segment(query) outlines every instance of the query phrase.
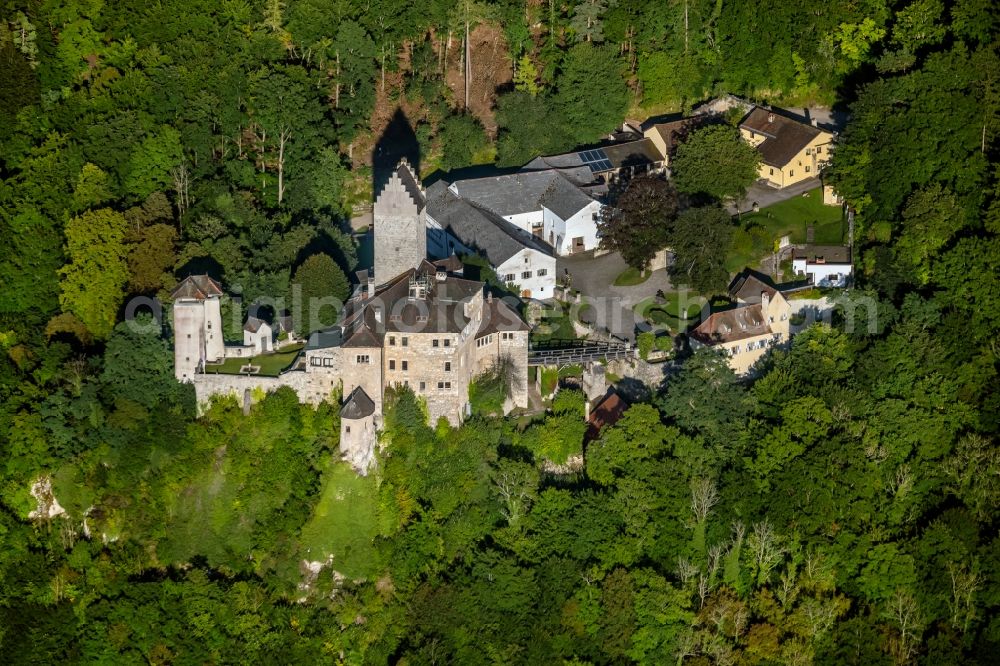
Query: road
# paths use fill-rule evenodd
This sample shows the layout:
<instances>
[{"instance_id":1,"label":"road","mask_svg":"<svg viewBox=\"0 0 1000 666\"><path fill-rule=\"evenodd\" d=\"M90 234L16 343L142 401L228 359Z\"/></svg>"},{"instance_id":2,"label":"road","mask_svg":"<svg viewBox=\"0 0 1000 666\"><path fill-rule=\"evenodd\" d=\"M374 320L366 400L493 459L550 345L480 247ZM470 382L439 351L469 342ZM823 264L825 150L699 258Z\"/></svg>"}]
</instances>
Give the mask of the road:
<instances>
[{"instance_id":1,"label":"road","mask_svg":"<svg viewBox=\"0 0 1000 666\"><path fill-rule=\"evenodd\" d=\"M628 266L617 252L594 257L592 251L582 254L557 257L557 272L560 280L568 273L571 277L571 287L580 291L586 298L586 302L594 308L593 314L589 311L584 313L584 319L610 331L614 336L633 342L635 326L639 320L633 311L634 307L642 301L655 295L658 290L669 291L671 286L665 269L654 271L646 281L638 285L625 287L615 286L614 281Z\"/></svg>"}]
</instances>

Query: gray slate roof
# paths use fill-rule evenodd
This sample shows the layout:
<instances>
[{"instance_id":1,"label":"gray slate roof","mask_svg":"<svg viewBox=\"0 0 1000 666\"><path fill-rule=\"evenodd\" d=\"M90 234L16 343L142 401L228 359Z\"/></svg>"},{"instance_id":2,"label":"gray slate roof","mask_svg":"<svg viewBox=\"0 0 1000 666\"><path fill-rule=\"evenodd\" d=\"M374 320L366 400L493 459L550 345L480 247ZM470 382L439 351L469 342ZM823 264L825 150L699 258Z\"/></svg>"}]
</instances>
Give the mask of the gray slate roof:
<instances>
[{"instance_id":1,"label":"gray slate roof","mask_svg":"<svg viewBox=\"0 0 1000 666\"><path fill-rule=\"evenodd\" d=\"M263 325L270 325L263 320L253 316L249 316L244 326L244 331L254 333L258 332Z\"/></svg>"},{"instance_id":2,"label":"gray slate roof","mask_svg":"<svg viewBox=\"0 0 1000 666\"><path fill-rule=\"evenodd\" d=\"M536 211L544 206L564 219L569 218L594 200L577 186L556 170L543 171L524 171L507 175L456 181L453 186L460 197L501 216L515 215Z\"/></svg>"},{"instance_id":3,"label":"gray slate roof","mask_svg":"<svg viewBox=\"0 0 1000 666\"><path fill-rule=\"evenodd\" d=\"M406 161L402 160L398 165L395 172L407 192L417 205L418 211L423 209L426 203L425 195L419 182Z\"/></svg>"},{"instance_id":4,"label":"gray slate roof","mask_svg":"<svg viewBox=\"0 0 1000 666\"><path fill-rule=\"evenodd\" d=\"M849 247L841 245L807 245L793 250L793 259L805 259L809 262L814 263L839 264L847 264L851 263L851 255Z\"/></svg>"},{"instance_id":5,"label":"gray slate roof","mask_svg":"<svg viewBox=\"0 0 1000 666\"><path fill-rule=\"evenodd\" d=\"M362 388L358 386L351 392L340 411L341 418L351 420L355 420L367 417L373 414L375 410L375 404Z\"/></svg>"},{"instance_id":6,"label":"gray slate roof","mask_svg":"<svg viewBox=\"0 0 1000 666\"><path fill-rule=\"evenodd\" d=\"M447 184L440 181L428 189L427 215L467 246L484 254L493 267L499 266L513 256L524 249L532 249L552 257L553 249L542 240L522 230L495 214L456 195L448 189Z\"/></svg>"}]
</instances>

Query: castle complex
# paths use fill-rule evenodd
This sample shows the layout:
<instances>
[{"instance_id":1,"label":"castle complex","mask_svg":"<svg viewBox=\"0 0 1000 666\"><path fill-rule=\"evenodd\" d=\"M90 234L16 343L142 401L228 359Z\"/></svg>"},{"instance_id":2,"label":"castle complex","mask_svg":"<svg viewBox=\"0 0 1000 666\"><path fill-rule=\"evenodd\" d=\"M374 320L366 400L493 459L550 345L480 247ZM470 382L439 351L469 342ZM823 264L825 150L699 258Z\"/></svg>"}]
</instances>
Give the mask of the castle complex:
<instances>
[{"instance_id":1,"label":"castle complex","mask_svg":"<svg viewBox=\"0 0 1000 666\"><path fill-rule=\"evenodd\" d=\"M343 396L341 415L341 452L357 470L364 472L372 462L385 391L394 386L407 385L425 402L431 423L443 418L457 425L469 410L469 385L476 376L492 371L501 372L510 387L505 409L528 406L527 360L529 327L509 304L486 293L484 283L463 278L462 265L454 257L432 263L426 259L425 192L407 163L401 163L376 199L374 208L375 268L359 273L359 282L334 326L314 332L288 368L274 376L263 376L253 361L261 345L224 346L220 302L222 285L206 276L189 276L174 289L175 373L179 381L193 382L200 404L214 395L235 394L248 402L255 394L285 386L294 389L302 402L317 404L337 392ZM211 370L233 362L237 372Z\"/></svg>"}]
</instances>

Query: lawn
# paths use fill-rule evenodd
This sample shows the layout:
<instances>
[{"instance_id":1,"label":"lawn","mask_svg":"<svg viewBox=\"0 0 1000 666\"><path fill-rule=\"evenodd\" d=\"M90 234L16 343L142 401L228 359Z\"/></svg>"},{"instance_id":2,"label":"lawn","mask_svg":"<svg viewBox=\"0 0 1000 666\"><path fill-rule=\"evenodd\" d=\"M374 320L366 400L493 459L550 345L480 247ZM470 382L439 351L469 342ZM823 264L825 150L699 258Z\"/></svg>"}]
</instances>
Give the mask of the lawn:
<instances>
[{"instance_id":1,"label":"lawn","mask_svg":"<svg viewBox=\"0 0 1000 666\"><path fill-rule=\"evenodd\" d=\"M633 286L641 284L648 280L653 271L647 271L643 273L630 266L618 275L614 281L614 286Z\"/></svg>"},{"instance_id":2,"label":"lawn","mask_svg":"<svg viewBox=\"0 0 1000 666\"><path fill-rule=\"evenodd\" d=\"M262 354L248 359L244 358L229 358L218 364L206 364L205 372L209 374L241 374L241 368L247 365L259 366L260 370L254 374L275 377L291 365L304 345L299 344L286 347L277 352Z\"/></svg>"},{"instance_id":3,"label":"lawn","mask_svg":"<svg viewBox=\"0 0 1000 666\"><path fill-rule=\"evenodd\" d=\"M822 201L822 188L817 188L806 193L762 209L758 212L743 215L740 221L740 229L735 232L726 265L730 273L736 273L748 266L756 268L764 256L773 252L775 244L784 236L789 235L791 244L806 244L807 226L812 225L814 229L813 245L842 244L846 225L839 206L825 206Z\"/></svg>"},{"instance_id":4,"label":"lawn","mask_svg":"<svg viewBox=\"0 0 1000 666\"><path fill-rule=\"evenodd\" d=\"M530 339L532 343L544 342L552 340L572 340L578 338L572 324L571 315L572 308L571 304L567 304L556 301L544 310L541 320L532 330L530 334Z\"/></svg>"},{"instance_id":5,"label":"lawn","mask_svg":"<svg viewBox=\"0 0 1000 666\"><path fill-rule=\"evenodd\" d=\"M666 302L659 305L652 297L641 302L634 308L636 313L655 324L668 327L675 334L682 332L690 323L698 321L705 299L697 294L688 293L684 299L687 317L683 317L681 311L681 297L680 293L672 291L664 294Z\"/></svg>"},{"instance_id":6,"label":"lawn","mask_svg":"<svg viewBox=\"0 0 1000 666\"><path fill-rule=\"evenodd\" d=\"M321 495L308 522L303 526L300 537L302 544L308 551L308 557L313 561L325 561L328 556L333 555L332 568L350 578L359 578L373 575L377 570L377 560L373 541L377 534L377 489L374 475L365 477L359 476L345 463L336 462L328 466L323 479L324 487Z\"/></svg>"}]
</instances>

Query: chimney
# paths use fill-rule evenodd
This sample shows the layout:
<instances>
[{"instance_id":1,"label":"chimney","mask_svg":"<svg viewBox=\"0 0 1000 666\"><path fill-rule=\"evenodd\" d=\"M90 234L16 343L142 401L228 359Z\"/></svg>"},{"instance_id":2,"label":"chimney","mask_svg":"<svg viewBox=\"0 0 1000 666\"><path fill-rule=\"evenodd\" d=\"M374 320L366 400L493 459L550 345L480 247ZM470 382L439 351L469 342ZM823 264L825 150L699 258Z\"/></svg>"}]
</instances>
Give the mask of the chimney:
<instances>
[{"instance_id":1,"label":"chimney","mask_svg":"<svg viewBox=\"0 0 1000 666\"><path fill-rule=\"evenodd\" d=\"M773 123L775 118L775 114L773 112L769 112L767 118L768 123Z\"/></svg>"},{"instance_id":2,"label":"chimney","mask_svg":"<svg viewBox=\"0 0 1000 666\"><path fill-rule=\"evenodd\" d=\"M814 116L813 118L811 118L810 122L813 127L818 127L818 118L817 120Z\"/></svg>"},{"instance_id":3,"label":"chimney","mask_svg":"<svg viewBox=\"0 0 1000 666\"><path fill-rule=\"evenodd\" d=\"M374 268L368 272L367 277L366 296L364 297L369 299L374 297L375 293L375 287Z\"/></svg>"},{"instance_id":4,"label":"chimney","mask_svg":"<svg viewBox=\"0 0 1000 666\"><path fill-rule=\"evenodd\" d=\"M768 310L769 304L769 296L767 292L761 292L761 307L762 313L766 316Z\"/></svg>"}]
</instances>

